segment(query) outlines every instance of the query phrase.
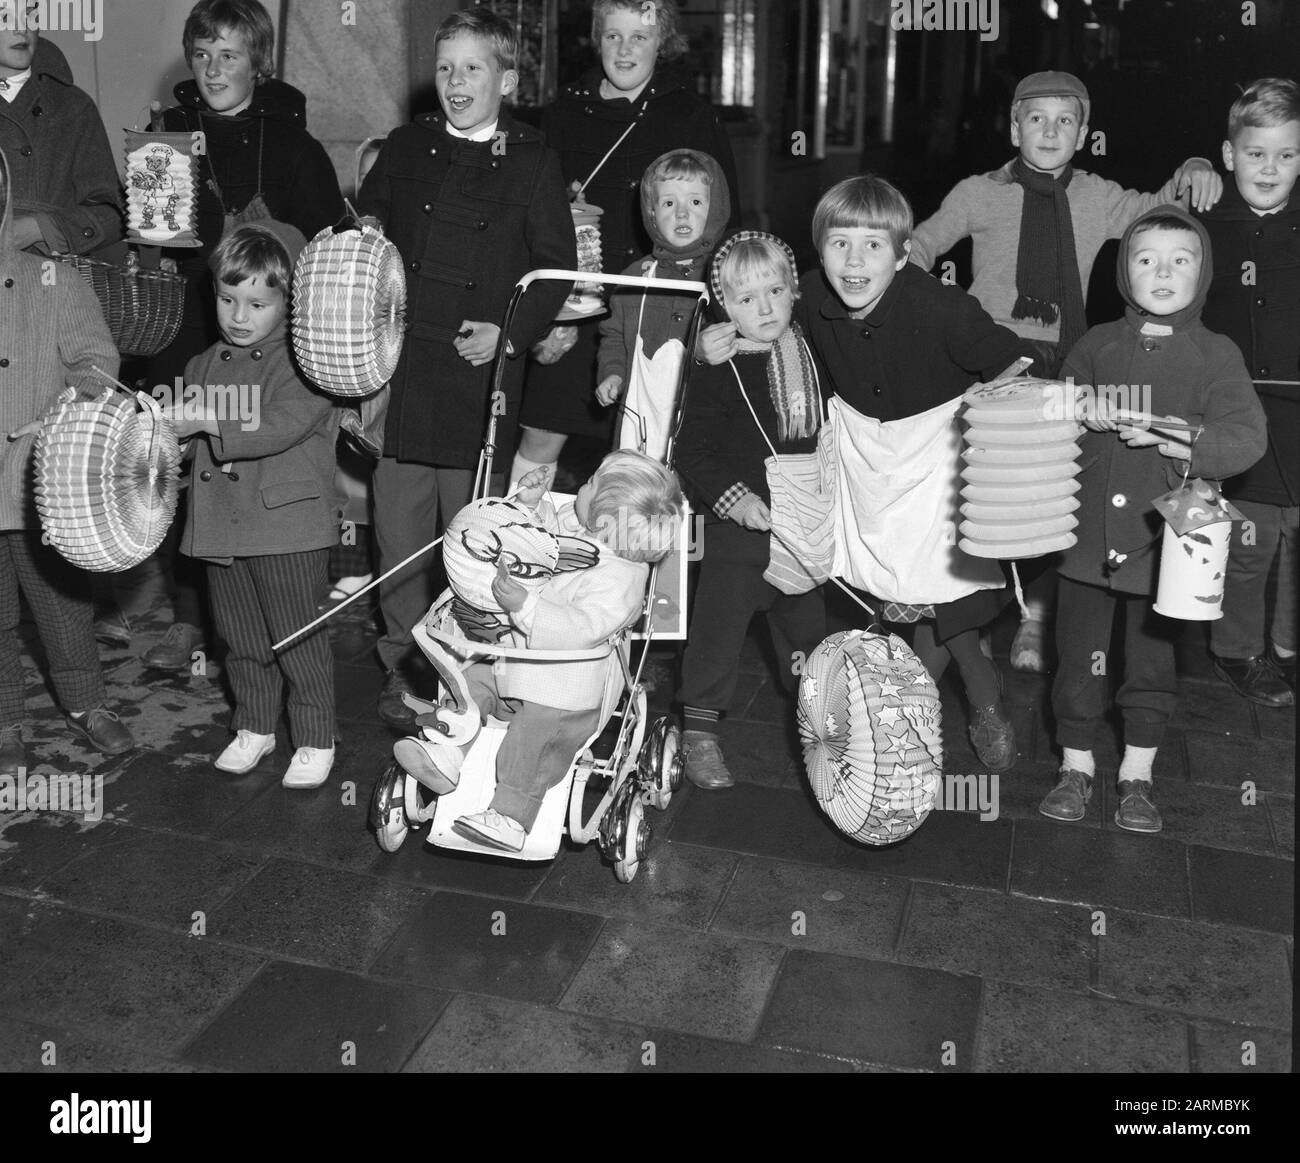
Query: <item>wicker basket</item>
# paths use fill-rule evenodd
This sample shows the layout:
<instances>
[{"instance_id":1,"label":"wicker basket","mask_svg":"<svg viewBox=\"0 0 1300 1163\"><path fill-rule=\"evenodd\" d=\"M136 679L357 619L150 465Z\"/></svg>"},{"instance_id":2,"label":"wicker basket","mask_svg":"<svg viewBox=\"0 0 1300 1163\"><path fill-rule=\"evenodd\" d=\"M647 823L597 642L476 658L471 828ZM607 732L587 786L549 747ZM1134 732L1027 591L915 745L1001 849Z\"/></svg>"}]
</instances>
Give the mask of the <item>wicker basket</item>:
<instances>
[{"instance_id":1,"label":"wicker basket","mask_svg":"<svg viewBox=\"0 0 1300 1163\"><path fill-rule=\"evenodd\" d=\"M802 675L796 713L809 780L818 806L843 833L868 845L896 843L917 829L933 808L943 765L939 694L931 676L901 638L848 630L826 638L808 658Z\"/></svg>"},{"instance_id":2,"label":"wicker basket","mask_svg":"<svg viewBox=\"0 0 1300 1163\"><path fill-rule=\"evenodd\" d=\"M152 357L166 348L175 339L182 321L186 281L184 276L156 269L142 269L135 265L119 266L77 255L56 255L57 260L73 267L93 290L100 303L115 346L122 356Z\"/></svg>"},{"instance_id":3,"label":"wicker basket","mask_svg":"<svg viewBox=\"0 0 1300 1163\"><path fill-rule=\"evenodd\" d=\"M293 284L292 338L301 369L314 384L332 395L348 398L367 397L387 384L397 366L403 344L406 285L400 254L382 232L369 225L336 232L327 226L304 248L296 263Z\"/></svg>"},{"instance_id":4,"label":"wicker basket","mask_svg":"<svg viewBox=\"0 0 1300 1163\"><path fill-rule=\"evenodd\" d=\"M48 542L71 563L94 572L115 572L129 569L146 559L160 544L174 516L177 502L180 453L176 433L156 402L141 392L131 396L108 389L102 397L89 401L71 399L66 392L45 416L35 445L35 502Z\"/></svg>"}]
</instances>

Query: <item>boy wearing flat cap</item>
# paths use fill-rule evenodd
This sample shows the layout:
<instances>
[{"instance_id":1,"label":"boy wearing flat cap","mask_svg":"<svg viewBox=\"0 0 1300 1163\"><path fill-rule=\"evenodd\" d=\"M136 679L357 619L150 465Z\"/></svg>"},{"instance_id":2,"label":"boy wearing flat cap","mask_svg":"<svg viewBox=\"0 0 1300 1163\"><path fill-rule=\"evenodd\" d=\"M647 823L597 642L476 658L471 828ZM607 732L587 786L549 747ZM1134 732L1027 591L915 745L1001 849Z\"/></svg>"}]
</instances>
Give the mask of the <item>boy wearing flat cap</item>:
<instances>
[{"instance_id":1,"label":"boy wearing flat cap","mask_svg":"<svg viewBox=\"0 0 1300 1163\"><path fill-rule=\"evenodd\" d=\"M1180 202L1201 211L1211 208L1222 194L1222 181L1207 158L1188 158L1157 193L1143 194L1073 167L1072 158L1087 142L1091 101L1081 80L1066 72L1044 70L1021 79L1011 104L1011 140L1019 155L997 170L961 180L948 195L937 212L914 230L910 260L927 270L960 240L971 237L973 281L968 290L994 319L1040 347L1049 374L1056 374L1069 351L1086 332L1085 295L1095 258L1106 240L1118 238L1134 220L1157 205ZM1034 587L1029 594L1029 613L1012 646L1011 663L1016 670L1045 671L1043 621L1048 615L1051 572L1043 574L1047 594Z\"/></svg>"}]
</instances>

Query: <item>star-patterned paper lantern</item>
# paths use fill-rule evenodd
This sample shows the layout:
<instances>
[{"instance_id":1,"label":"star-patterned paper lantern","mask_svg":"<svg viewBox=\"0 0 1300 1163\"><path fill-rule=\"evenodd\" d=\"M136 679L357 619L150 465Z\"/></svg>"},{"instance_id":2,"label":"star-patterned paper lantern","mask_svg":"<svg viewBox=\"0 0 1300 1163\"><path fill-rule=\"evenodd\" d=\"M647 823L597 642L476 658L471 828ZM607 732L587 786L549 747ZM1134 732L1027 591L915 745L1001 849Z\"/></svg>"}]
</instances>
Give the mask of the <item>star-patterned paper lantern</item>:
<instances>
[{"instance_id":1,"label":"star-patterned paper lantern","mask_svg":"<svg viewBox=\"0 0 1300 1163\"><path fill-rule=\"evenodd\" d=\"M902 839L919 827L933 807L942 771L941 713L937 687L916 656L899 637L847 630L825 639L807 660L801 680L797 716L809 780L818 806L843 833L860 842L879 846Z\"/></svg>"}]
</instances>

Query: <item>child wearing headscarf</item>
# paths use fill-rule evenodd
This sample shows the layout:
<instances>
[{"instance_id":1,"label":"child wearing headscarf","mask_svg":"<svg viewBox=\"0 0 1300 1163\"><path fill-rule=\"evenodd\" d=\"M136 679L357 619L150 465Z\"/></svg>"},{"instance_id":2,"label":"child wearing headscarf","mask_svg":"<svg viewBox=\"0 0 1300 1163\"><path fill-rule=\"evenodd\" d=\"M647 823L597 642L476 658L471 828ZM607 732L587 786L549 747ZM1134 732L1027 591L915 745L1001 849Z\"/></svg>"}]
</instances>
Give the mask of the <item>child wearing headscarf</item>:
<instances>
[{"instance_id":1,"label":"child wearing headscarf","mask_svg":"<svg viewBox=\"0 0 1300 1163\"><path fill-rule=\"evenodd\" d=\"M1091 743L1102 717L1109 667L1096 665L1109 654L1113 616L1123 607L1125 627L1123 678L1116 697L1124 725L1124 751L1118 774L1117 826L1137 833L1159 833L1163 823L1152 797L1154 759L1177 700L1174 642L1178 626L1152 609L1162 519L1151 503L1190 476L1220 479L1243 472L1261 458L1266 448L1266 420L1238 347L1226 337L1209 331L1200 321L1213 273L1209 237L1201 223L1177 206L1163 204L1136 218L1122 238L1117 266L1118 287L1127 306L1124 318L1092 328L1066 357L1062 373L1089 388L1081 418L1089 430L1081 440L1077 542L1062 555L1056 632L1060 663L1053 686L1053 704L1063 759L1057 784L1040 805L1042 815L1069 822L1083 818L1096 775ZM1113 405L1120 385L1140 385L1147 397L1142 414L1125 413Z\"/></svg>"}]
</instances>

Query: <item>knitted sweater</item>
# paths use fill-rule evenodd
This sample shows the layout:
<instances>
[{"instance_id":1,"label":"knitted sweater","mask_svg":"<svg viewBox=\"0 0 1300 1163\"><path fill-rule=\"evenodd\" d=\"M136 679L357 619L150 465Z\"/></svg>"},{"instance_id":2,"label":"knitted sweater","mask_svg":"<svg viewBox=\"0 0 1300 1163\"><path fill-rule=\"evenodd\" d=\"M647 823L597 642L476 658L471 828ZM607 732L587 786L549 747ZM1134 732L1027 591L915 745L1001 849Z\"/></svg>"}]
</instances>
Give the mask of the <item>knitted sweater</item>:
<instances>
[{"instance_id":1,"label":"knitted sweater","mask_svg":"<svg viewBox=\"0 0 1300 1163\"><path fill-rule=\"evenodd\" d=\"M1016 274L1024 191L1012 178L1012 161L998 170L962 180L951 190L936 213L914 229L910 261L925 270L963 238L971 237L973 280L969 290L996 322L1009 327L1022 337L1055 343L1059 338L1059 322L1045 324L1033 319L1011 319L1016 296ZM1095 175L1075 168L1067 193L1072 215L1081 286L1086 295L1094 260L1105 241L1119 237L1134 219L1155 206L1178 201L1172 177L1156 194L1141 194Z\"/></svg>"}]
</instances>

